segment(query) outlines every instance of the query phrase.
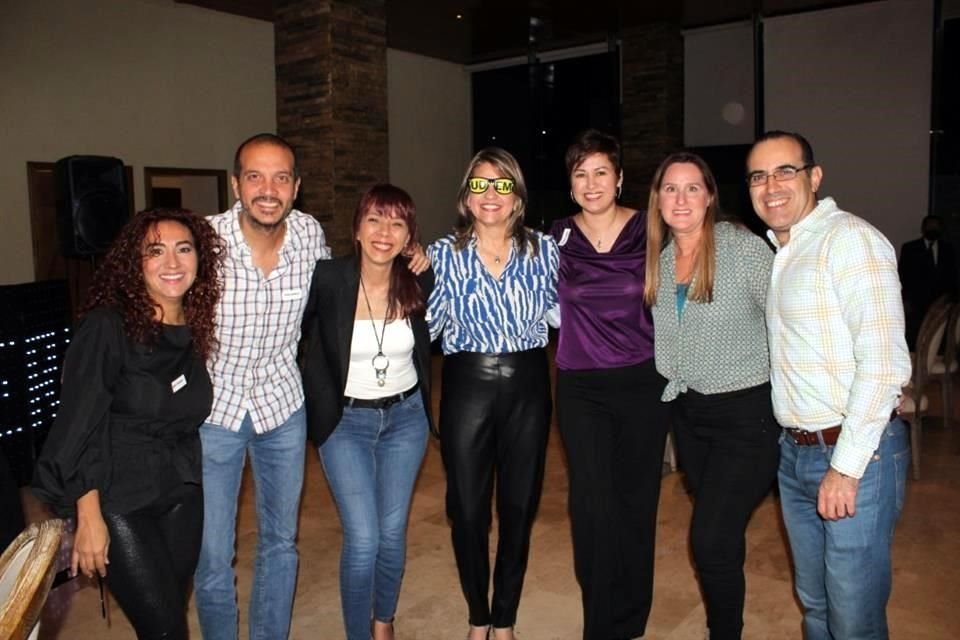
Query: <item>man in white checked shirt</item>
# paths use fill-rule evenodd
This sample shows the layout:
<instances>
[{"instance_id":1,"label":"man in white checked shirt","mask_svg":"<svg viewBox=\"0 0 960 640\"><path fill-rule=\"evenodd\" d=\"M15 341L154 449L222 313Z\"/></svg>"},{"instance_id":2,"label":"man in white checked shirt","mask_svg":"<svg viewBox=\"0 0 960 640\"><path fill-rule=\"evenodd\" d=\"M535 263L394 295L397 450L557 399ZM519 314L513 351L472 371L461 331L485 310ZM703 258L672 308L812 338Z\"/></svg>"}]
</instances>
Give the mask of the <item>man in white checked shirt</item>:
<instances>
[{"instance_id":1,"label":"man in white checked shirt","mask_svg":"<svg viewBox=\"0 0 960 640\"><path fill-rule=\"evenodd\" d=\"M796 590L804 609L803 627L806 640L887 639L886 605L891 587L890 551L894 526L901 511L910 453L906 427L894 412L901 388L910 378L910 359L904 337L904 321L895 253L887 239L866 221L839 209L831 197L817 201L816 192L823 176L808 142L801 135L776 131L765 134L754 145L747 159L747 179L754 208L770 229L768 235L777 248L767 300L773 403L776 417L784 428L779 475L782 508L795 566Z\"/></svg>"},{"instance_id":2,"label":"man in white checked shirt","mask_svg":"<svg viewBox=\"0 0 960 640\"><path fill-rule=\"evenodd\" d=\"M207 640L235 640L238 636L238 610L233 567L238 493L245 457L249 453L254 479L258 532L254 579L249 608L249 638L259 640L288 638L298 563L296 544L297 520L303 477L306 435L301 377L295 361L303 312L316 260L331 257L321 227L313 217L292 209L300 184L294 150L286 141L272 134L259 134L242 143L236 153L232 183L237 202L230 210L209 219L226 242L228 252L223 271L224 288L217 319L218 348L208 364L214 389L213 410L200 431L203 454L204 528L199 561L195 577L195 594L203 637Z\"/></svg>"}]
</instances>

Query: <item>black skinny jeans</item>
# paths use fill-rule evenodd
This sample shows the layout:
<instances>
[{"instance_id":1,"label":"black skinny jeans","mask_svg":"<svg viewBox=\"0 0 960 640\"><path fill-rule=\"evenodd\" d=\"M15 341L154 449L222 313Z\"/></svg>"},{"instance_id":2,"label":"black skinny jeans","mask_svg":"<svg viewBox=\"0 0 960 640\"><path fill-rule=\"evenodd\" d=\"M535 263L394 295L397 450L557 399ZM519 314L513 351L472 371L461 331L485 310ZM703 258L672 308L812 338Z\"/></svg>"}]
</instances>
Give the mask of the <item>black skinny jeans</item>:
<instances>
[{"instance_id":1,"label":"black skinny jeans","mask_svg":"<svg viewBox=\"0 0 960 640\"><path fill-rule=\"evenodd\" d=\"M186 612L189 582L197 563L202 533L203 511L202 489L197 485L185 485L181 495L163 505L152 505L127 514L103 513L110 537L106 580L113 596L130 621L140 640L186 640L188 636Z\"/></svg>"},{"instance_id":2,"label":"black skinny jeans","mask_svg":"<svg viewBox=\"0 0 960 640\"><path fill-rule=\"evenodd\" d=\"M452 539L462 589L469 608L469 623L476 626L510 627L514 626L527 564L531 530L541 494L551 408L548 366L545 350L536 350L496 355L460 353L445 356L443 361L440 418L441 452L447 478L446 508L452 527ZM488 600L490 578L489 555L489 531L491 523L491 502L495 475L499 537L493 581L493 601Z\"/></svg>"},{"instance_id":3,"label":"black skinny jeans","mask_svg":"<svg viewBox=\"0 0 960 640\"><path fill-rule=\"evenodd\" d=\"M665 441L669 425L668 408L660 399L666 380L656 372L653 359L641 364L622 368L557 371L558 423L569 464L569 502L576 576L582 591L584 640L605 640L643 636L652 604L656 523Z\"/></svg>"},{"instance_id":4,"label":"black skinny jeans","mask_svg":"<svg viewBox=\"0 0 960 640\"><path fill-rule=\"evenodd\" d=\"M727 393L704 395L691 390L676 399L673 413L679 464L685 475L694 503L690 537L693 556L704 597L711 640L738 640L742 634L745 585L743 570L745 555L745 531L752 513L771 488L778 469L780 428L773 416L769 383L755 387Z\"/></svg>"}]
</instances>

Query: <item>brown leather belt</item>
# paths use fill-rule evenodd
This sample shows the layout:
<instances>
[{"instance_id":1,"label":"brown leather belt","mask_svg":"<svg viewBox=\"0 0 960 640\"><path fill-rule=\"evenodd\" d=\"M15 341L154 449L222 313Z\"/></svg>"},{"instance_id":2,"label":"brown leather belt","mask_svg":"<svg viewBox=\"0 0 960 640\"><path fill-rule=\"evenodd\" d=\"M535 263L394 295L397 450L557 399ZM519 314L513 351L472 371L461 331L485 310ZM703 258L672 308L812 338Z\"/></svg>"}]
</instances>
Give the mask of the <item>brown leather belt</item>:
<instances>
[{"instance_id":1,"label":"brown leather belt","mask_svg":"<svg viewBox=\"0 0 960 640\"><path fill-rule=\"evenodd\" d=\"M819 445L822 439L823 444L827 446L834 446L838 440L841 430L841 426L837 425L818 431L808 431L796 428L784 428L785 433L799 446L812 446ZM890 421L896 419L898 415L895 408L890 415Z\"/></svg>"},{"instance_id":2,"label":"brown leather belt","mask_svg":"<svg viewBox=\"0 0 960 640\"><path fill-rule=\"evenodd\" d=\"M823 444L830 446L835 445L838 439L841 429L839 425L816 432L793 428L785 428L785 432L798 446L812 446L819 445L822 437Z\"/></svg>"}]
</instances>

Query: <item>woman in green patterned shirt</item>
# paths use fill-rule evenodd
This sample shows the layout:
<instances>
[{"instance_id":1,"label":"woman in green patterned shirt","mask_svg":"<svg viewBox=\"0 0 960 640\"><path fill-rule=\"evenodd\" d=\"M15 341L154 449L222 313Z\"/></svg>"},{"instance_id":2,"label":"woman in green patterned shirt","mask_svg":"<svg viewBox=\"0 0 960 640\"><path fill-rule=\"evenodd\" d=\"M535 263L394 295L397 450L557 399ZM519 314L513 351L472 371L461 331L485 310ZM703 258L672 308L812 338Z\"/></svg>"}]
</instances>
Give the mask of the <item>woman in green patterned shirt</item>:
<instances>
[{"instance_id":1,"label":"woman in green patterned shirt","mask_svg":"<svg viewBox=\"0 0 960 640\"><path fill-rule=\"evenodd\" d=\"M719 207L716 182L707 164L696 154L683 152L670 155L658 168L651 186L648 213L645 299L653 308L656 368L668 381L661 400L671 403L679 461L694 503L690 542L705 601L710 640L740 639L743 628L745 532L751 514L772 485L778 465L780 429L773 416L770 395L765 300L774 254L765 241L740 226L716 220Z\"/></svg>"}]
</instances>

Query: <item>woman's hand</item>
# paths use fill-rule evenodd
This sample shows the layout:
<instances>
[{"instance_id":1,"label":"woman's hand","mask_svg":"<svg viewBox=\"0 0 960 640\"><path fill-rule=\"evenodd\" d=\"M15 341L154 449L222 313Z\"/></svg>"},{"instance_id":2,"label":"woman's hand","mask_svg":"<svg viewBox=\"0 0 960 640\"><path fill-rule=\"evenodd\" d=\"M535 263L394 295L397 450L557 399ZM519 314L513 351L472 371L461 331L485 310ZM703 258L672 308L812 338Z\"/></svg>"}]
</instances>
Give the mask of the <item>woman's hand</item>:
<instances>
[{"instance_id":1,"label":"woman's hand","mask_svg":"<svg viewBox=\"0 0 960 640\"><path fill-rule=\"evenodd\" d=\"M77 575L78 570L89 578L93 578L95 572L102 577L106 576L106 565L109 564L108 555L110 540L108 531L100 509L99 494L97 490L92 490L82 496L77 502L77 525L70 567L71 575Z\"/></svg>"}]
</instances>

